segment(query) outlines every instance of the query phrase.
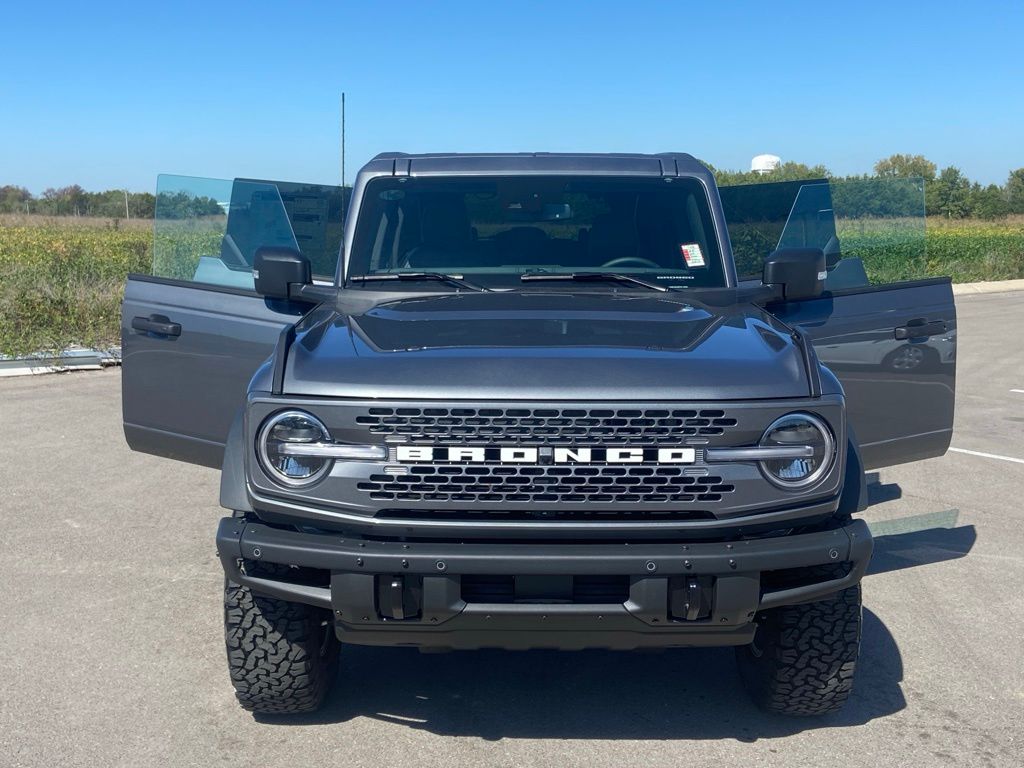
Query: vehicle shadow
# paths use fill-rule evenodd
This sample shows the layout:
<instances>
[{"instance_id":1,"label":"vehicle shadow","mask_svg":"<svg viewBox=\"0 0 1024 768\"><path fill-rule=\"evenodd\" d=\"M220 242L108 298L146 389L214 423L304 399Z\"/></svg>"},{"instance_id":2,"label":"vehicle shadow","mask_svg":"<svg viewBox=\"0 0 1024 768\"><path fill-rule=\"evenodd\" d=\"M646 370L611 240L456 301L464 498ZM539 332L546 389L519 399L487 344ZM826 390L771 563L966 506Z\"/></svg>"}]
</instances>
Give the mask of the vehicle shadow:
<instances>
[{"instance_id":1,"label":"vehicle shadow","mask_svg":"<svg viewBox=\"0 0 1024 768\"><path fill-rule=\"evenodd\" d=\"M976 542L977 532L973 525L958 526L959 510L951 509L942 511L872 523L870 527L875 541L874 551L867 575L878 574L962 558L970 552Z\"/></svg>"},{"instance_id":2,"label":"vehicle shadow","mask_svg":"<svg viewBox=\"0 0 1024 768\"><path fill-rule=\"evenodd\" d=\"M423 654L414 649L343 646L335 693L318 713L296 717L257 716L264 724L297 726L344 722L365 716L443 735L474 736L488 740L507 738L700 740L729 738L747 742L790 735L807 730L858 725L901 711L906 705L902 690L903 662L894 637L875 613L865 608L860 662L853 696L839 713L821 718L791 718L762 713L744 694L730 648L673 649L662 652L559 651L488 651ZM977 536L973 526L955 527L957 509L873 525L877 536L870 575L962 557L969 552Z\"/></svg>"},{"instance_id":3,"label":"vehicle shadow","mask_svg":"<svg viewBox=\"0 0 1024 768\"><path fill-rule=\"evenodd\" d=\"M900 687L903 671L901 656L890 633L876 615L865 609L861 665L854 694L841 712L825 718L789 718L767 714L756 708L742 690L731 648L669 650L662 652L560 651L472 651L422 655L414 649L343 646L341 668L333 696L319 713L291 718L258 716L259 722L294 726L344 722L364 716L442 735L479 737L488 740L510 738L593 739L732 739L747 741L793 734L807 729L856 725L900 711L906 705Z\"/></svg>"}]
</instances>

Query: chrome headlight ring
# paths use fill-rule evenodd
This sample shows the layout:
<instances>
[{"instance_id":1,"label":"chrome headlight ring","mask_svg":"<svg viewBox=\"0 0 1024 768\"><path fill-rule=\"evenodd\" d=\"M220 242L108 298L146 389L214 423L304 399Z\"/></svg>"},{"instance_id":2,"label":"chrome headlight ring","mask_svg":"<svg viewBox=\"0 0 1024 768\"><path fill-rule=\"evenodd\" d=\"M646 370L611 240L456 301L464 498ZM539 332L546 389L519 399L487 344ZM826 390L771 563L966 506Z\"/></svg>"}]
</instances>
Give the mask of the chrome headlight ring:
<instances>
[{"instance_id":1,"label":"chrome headlight ring","mask_svg":"<svg viewBox=\"0 0 1024 768\"><path fill-rule=\"evenodd\" d=\"M287 488L298 488L312 485L329 473L335 461L387 461L388 449L384 445L335 443L326 426L316 417L302 410L292 409L278 412L264 421L259 430L256 441L257 456L262 469L276 483Z\"/></svg>"},{"instance_id":2,"label":"chrome headlight ring","mask_svg":"<svg viewBox=\"0 0 1024 768\"><path fill-rule=\"evenodd\" d=\"M274 482L286 487L293 488L311 485L319 480L330 471L333 460L327 457L296 455L287 449L291 447L321 445L332 441L325 425L318 419L305 411L297 410L285 410L272 415L260 427L256 442L257 453L261 467Z\"/></svg>"},{"instance_id":3,"label":"chrome headlight ring","mask_svg":"<svg viewBox=\"0 0 1024 768\"><path fill-rule=\"evenodd\" d=\"M772 459L759 461L759 466L764 476L777 487L789 490L804 490L815 485L828 475L836 459L836 441L831 430L825 422L818 417L805 412L793 412L776 419L764 432L759 443L760 447L793 446L808 446L814 449L812 455L805 458Z\"/></svg>"}]
</instances>

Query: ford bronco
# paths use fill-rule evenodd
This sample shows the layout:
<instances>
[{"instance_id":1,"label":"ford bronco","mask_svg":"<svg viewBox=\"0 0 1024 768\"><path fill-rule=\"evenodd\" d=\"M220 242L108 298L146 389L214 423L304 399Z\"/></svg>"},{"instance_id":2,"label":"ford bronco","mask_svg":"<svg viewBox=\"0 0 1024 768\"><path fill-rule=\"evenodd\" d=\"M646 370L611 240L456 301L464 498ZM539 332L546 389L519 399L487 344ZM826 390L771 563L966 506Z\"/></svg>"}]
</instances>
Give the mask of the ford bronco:
<instances>
[{"instance_id":1,"label":"ford bronco","mask_svg":"<svg viewBox=\"0 0 1024 768\"><path fill-rule=\"evenodd\" d=\"M950 443L954 401L956 311L948 278L881 284L840 244L825 182L803 186L808 205L789 204L784 234L752 275L739 267L713 174L688 154L390 154L379 155L363 168L351 190L241 179L216 192L182 179L158 197L158 206L203 197L228 213L195 218L183 229L181 210L157 222L155 274L130 276L123 303L123 420L131 449L221 469L220 504L230 513L220 521L215 544L225 572L224 611L228 666L239 703L255 713L295 713L316 710L335 681L339 643L447 649L505 648L614 649L734 646L743 682L757 704L777 712L813 716L837 710L850 694L862 634L861 581L872 553L872 536L859 514L867 505L865 470L941 455ZM187 240L206 250L189 260L180 255Z\"/></svg>"}]
</instances>

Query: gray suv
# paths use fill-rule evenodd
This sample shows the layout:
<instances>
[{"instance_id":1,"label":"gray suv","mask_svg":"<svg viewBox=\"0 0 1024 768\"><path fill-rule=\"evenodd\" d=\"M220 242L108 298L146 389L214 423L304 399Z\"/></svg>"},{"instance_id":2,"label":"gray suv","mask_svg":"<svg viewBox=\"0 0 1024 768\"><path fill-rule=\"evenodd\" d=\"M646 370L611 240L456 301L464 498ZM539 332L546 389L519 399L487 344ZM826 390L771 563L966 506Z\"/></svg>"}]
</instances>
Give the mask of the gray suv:
<instances>
[{"instance_id":1,"label":"gray suv","mask_svg":"<svg viewBox=\"0 0 1024 768\"><path fill-rule=\"evenodd\" d=\"M132 449L222 469L217 549L226 575L224 598L228 668L241 705L258 713L297 713L317 709L335 680L339 643L454 649L734 646L745 687L763 708L814 716L837 710L850 693L861 635L861 582L872 552L871 534L857 514L866 507L865 470L944 454L950 440L954 402L956 315L948 278L873 284L861 260L843 254L830 204L819 195L806 217L792 204L779 246L763 256L757 280L738 272L720 196L711 173L690 155L570 154L380 155L362 169L352 190L239 179L219 193L184 180L157 200L178 207L157 225L155 274L129 277L123 305L123 419ZM182 201L203 198L205 214L183 225Z\"/></svg>"}]
</instances>

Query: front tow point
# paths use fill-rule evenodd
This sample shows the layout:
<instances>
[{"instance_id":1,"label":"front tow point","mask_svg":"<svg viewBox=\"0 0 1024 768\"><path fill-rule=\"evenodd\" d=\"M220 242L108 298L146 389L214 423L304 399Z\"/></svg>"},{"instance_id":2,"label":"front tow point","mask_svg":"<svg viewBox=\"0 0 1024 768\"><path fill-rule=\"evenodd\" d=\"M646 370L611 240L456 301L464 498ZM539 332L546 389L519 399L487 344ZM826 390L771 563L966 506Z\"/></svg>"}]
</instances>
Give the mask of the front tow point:
<instances>
[{"instance_id":1,"label":"front tow point","mask_svg":"<svg viewBox=\"0 0 1024 768\"><path fill-rule=\"evenodd\" d=\"M702 619L706 619L710 616L714 591L714 582L711 576L687 576L673 577L670 581L670 615L675 620L696 621Z\"/></svg>"},{"instance_id":2,"label":"front tow point","mask_svg":"<svg viewBox=\"0 0 1024 768\"><path fill-rule=\"evenodd\" d=\"M402 576L391 577L388 581L389 583L386 588L387 604L387 609L382 600L381 611L390 617L402 621L405 617L403 602L404 585Z\"/></svg>"}]
</instances>

